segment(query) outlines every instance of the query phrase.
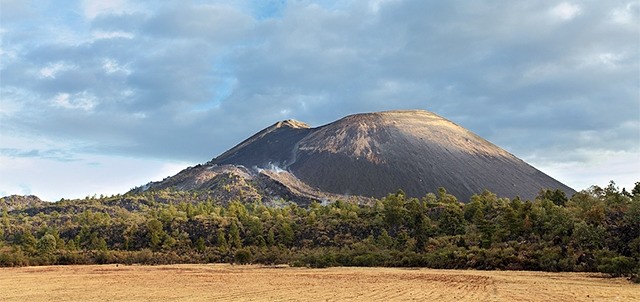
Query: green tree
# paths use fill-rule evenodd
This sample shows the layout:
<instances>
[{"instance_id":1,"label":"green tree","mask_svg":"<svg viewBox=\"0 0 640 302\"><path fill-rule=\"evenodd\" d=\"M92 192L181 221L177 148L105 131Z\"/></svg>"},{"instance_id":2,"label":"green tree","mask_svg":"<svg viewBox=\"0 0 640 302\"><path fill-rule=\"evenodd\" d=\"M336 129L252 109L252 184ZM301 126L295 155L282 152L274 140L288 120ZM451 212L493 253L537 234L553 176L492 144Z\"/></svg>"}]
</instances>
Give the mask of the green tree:
<instances>
[{"instance_id":1,"label":"green tree","mask_svg":"<svg viewBox=\"0 0 640 302\"><path fill-rule=\"evenodd\" d=\"M20 240L19 240L22 247L25 252L31 254L35 253L36 249L37 240L36 239L31 232L25 231L27 232L22 233Z\"/></svg>"},{"instance_id":2,"label":"green tree","mask_svg":"<svg viewBox=\"0 0 640 302\"><path fill-rule=\"evenodd\" d=\"M148 232L149 247L150 247L155 251L159 250L163 241L165 234L163 230L163 226L162 222L157 219L152 219L147 222Z\"/></svg>"},{"instance_id":3,"label":"green tree","mask_svg":"<svg viewBox=\"0 0 640 302\"><path fill-rule=\"evenodd\" d=\"M44 256L49 256L53 255L56 251L56 247L57 245L56 240L54 236L50 234L46 234L37 241L37 251L39 255Z\"/></svg>"},{"instance_id":4,"label":"green tree","mask_svg":"<svg viewBox=\"0 0 640 302\"><path fill-rule=\"evenodd\" d=\"M574 225L573 236L572 234L573 239L580 249L587 250L595 250L603 248L604 238L606 235L606 230L601 226L597 226L588 224L582 220Z\"/></svg>"},{"instance_id":5,"label":"green tree","mask_svg":"<svg viewBox=\"0 0 640 302\"><path fill-rule=\"evenodd\" d=\"M517 216L517 207L515 210L513 206L514 202L512 201L509 205L504 207L501 212L499 219L499 227L500 233L499 239L503 241L516 240L522 233L523 225L522 227L522 222Z\"/></svg>"},{"instance_id":6,"label":"green tree","mask_svg":"<svg viewBox=\"0 0 640 302\"><path fill-rule=\"evenodd\" d=\"M293 229L291 226L291 224L286 221L282 220L278 225L279 242L284 244L284 245L288 246L292 245L295 238L295 234Z\"/></svg>"},{"instance_id":7,"label":"green tree","mask_svg":"<svg viewBox=\"0 0 640 302\"><path fill-rule=\"evenodd\" d=\"M387 226L392 230L392 233L401 228L402 225L406 219L407 215L407 210L405 207L405 194L401 189L395 194L389 194L383 201L383 212Z\"/></svg>"},{"instance_id":8,"label":"green tree","mask_svg":"<svg viewBox=\"0 0 640 302\"><path fill-rule=\"evenodd\" d=\"M8 210L6 206L3 207L2 218L2 225L4 229L9 230L10 226L10 223Z\"/></svg>"},{"instance_id":9,"label":"green tree","mask_svg":"<svg viewBox=\"0 0 640 302\"><path fill-rule=\"evenodd\" d=\"M493 240L494 226L491 222L487 220L483 211L478 207L475 212L472 220L474 224L477 228L480 234L481 247L485 248L489 248Z\"/></svg>"},{"instance_id":10,"label":"green tree","mask_svg":"<svg viewBox=\"0 0 640 302\"><path fill-rule=\"evenodd\" d=\"M437 219L438 223L438 227L441 234L450 235L460 235L464 233L464 215L459 204L455 203L450 203L441 205L440 206L440 215Z\"/></svg>"},{"instance_id":11,"label":"green tree","mask_svg":"<svg viewBox=\"0 0 640 302\"><path fill-rule=\"evenodd\" d=\"M95 231L91 233L89 243L89 249L94 250L105 251L108 249L107 244L105 239L99 235L97 235L99 234Z\"/></svg>"},{"instance_id":12,"label":"green tree","mask_svg":"<svg viewBox=\"0 0 640 302\"><path fill-rule=\"evenodd\" d=\"M386 249L392 248L394 244L394 241L392 237L390 237L386 229L383 229L380 234L377 238L376 242L378 246L383 248Z\"/></svg>"},{"instance_id":13,"label":"green tree","mask_svg":"<svg viewBox=\"0 0 640 302\"><path fill-rule=\"evenodd\" d=\"M540 199L541 200L546 199L551 201L555 204L557 205L564 206L568 200L567 196L566 196L565 192L559 189L552 190L550 189L544 189L542 190L541 190L536 199Z\"/></svg>"},{"instance_id":14,"label":"green tree","mask_svg":"<svg viewBox=\"0 0 640 302\"><path fill-rule=\"evenodd\" d=\"M78 249L79 248L77 242L73 239L69 239L66 244L65 247L65 249L73 251Z\"/></svg>"},{"instance_id":15,"label":"green tree","mask_svg":"<svg viewBox=\"0 0 640 302\"><path fill-rule=\"evenodd\" d=\"M458 203L457 198L453 195L448 193L446 189L442 187L439 187L438 190L437 201L441 203L450 204L456 204Z\"/></svg>"},{"instance_id":16,"label":"green tree","mask_svg":"<svg viewBox=\"0 0 640 302\"><path fill-rule=\"evenodd\" d=\"M614 181L610 181L610 182L606 188L605 186L604 192L605 196L604 197L607 204L622 204L626 201L628 197L623 194L616 185Z\"/></svg>"},{"instance_id":17,"label":"green tree","mask_svg":"<svg viewBox=\"0 0 640 302\"><path fill-rule=\"evenodd\" d=\"M636 182L634 187L631 192L632 195L635 196L640 196L640 182Z\"/></svg>"},{"instance_id":18,"label":"green tree","mask_svg":"<svg viewBox=\"0 0 640 302\"><path fill-rule=\"evenodd\" d=\"M203 237L199 237L196 242L196 250L201 253L205 251L206 246L205 245L205 241Z\"/></svg>"},{"instance_id":19,"label":"green tree","mask_svg":"<svg viewBox=\"0 0 640 302\"><path fill-rule=\"evenodd\" d=\"M228 241L231 247L237 249L243 248L242 247L242 242L239 228L235 220L233 220L229 228Z\"/></svg>"},{"instance_id":20,"label":"green tree","mask_svg":"<svg viewBox=\"0 0 640 302\"><path fill-rule=\"evenodd\" d=\"M221 248L228 249L229 247L229 245L227 241L225 233L223 228L218 228L217 233L217 246Z\"/></svg>"},{"instance_id":21,"label":"green tree","mask_svg":"<svg viewBox=\"0 0 640 302\"><path fill-rule=\"evenodd\" d=\"M266 242L268 246L274 246L276 242L275 237L275 235L274 228L270 228L268 232Z\"/></svg>"}]
</instances>

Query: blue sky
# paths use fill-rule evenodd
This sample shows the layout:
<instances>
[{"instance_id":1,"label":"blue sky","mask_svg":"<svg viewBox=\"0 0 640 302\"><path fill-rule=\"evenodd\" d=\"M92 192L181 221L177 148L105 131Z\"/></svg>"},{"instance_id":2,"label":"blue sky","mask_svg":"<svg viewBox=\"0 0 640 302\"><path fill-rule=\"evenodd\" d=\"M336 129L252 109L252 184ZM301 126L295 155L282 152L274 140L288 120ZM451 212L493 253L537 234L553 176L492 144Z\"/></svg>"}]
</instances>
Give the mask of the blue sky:
<instances>
[{"instance_id":1,"label":"blue sky","mask_svg":"<svg viewBox=\"0 0 640 302\"><path fill-rule=\"evenodd\" d=\"M190 165L205 162L277 120L295 118L316 127L354 113L396 109L423 109L435 112L467 128L578 190L613 180L630 189L640 176L640 6L637 1L472 1L382 0L360 1L135 1L120 0L44 1L0 0L0 195L35 194L46 200L84 197L88 195L124 193L132 187L169 176Z\"/></svg>"}]
</instances>

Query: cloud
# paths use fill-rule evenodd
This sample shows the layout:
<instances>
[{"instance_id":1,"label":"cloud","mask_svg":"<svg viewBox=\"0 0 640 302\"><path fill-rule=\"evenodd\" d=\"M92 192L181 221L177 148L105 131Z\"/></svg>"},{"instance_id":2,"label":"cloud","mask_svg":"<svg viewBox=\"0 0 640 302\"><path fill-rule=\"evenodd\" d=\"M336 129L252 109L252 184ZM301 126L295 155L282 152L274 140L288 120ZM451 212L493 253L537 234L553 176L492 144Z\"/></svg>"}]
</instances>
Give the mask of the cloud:
<instances>
[{"instance_id":1,"label":"cloud","mask_svg":"<svg viewBox=\"0 0 640 302\"><path fill-rule=\"evenodd\" d=\"M135 37L134 34L122 31L110 31L112 32L104 31L96 31L92 33L93 38L97 40L100 39L112 39L117 38L132 39Z\"/></svg>"},{"instance_id":2,"label":"cloud","mask_svg":"<svg viewBox=\"0 0 640 302\"><path fill-rule=\"evenodd\" d=\"M629 25L638 25L639 21L638 22L638 18L640 14L640 4L636 2L630 2L622 4L620 7L618 7L612 10L610 15L613 21L620 24Z\"/></svg>"},{"instance_id":3,"label":"cloud","mask_svg":"<svg viewBox=\"0 0 640 302\"><path fill-rule=\"evenodd\" d=\"M612 151L640 155L639 51L638 4L630 1L573 2L399 1L264 1L164 2L82 1L78 4L25 6L19 1L3 2L2 47L0 51L2 135L7 136L30 136L74 143L62 146L79 158L88 154L201 162L209 160L245 138L280 119L294 118L318 126L352 113L394 109L428 109L450 119L517 155L547 165L569 162L584 163L590 158L608 156ZM35 148L21 141L6 145L2 146L28 153ZM6 17L16 13L22 18Z\"/></svg>"},{"instance_id":4,"label":"cloud","mask_svg":"<svg viewBox=\"0 0 640 302\"><path fill-rule=\"evenodd\" d=\"M131 70L126 66L121 65L119 62L113 59L103 59L103 64L102 66L104 70L107 74L117 73L118 72L122 72L128 75L129 74L131 73Z\"/></svg>"},{"instance_id":5,"label":"cloud","mask_svg":"<svg viewBox=\"0 0 640 302\"><path fill-rule=\"evenodd\" d=\"M65 70L72 69L75 67L72 65L67 65L61 62L56 62L54 63L50 63L45 67L41 68L39 72L41 78L44 78L55 79L57 73L58 73Z\"/></svg>"},{"instance_id":6,"label":"cloud","mask_svg":"<svg viewBox=\"0 0 640 302\"><path fill-rule=\"evenodd\" d=\"M49 159L64 162L68 162L72 161L77 160L71 153L66 150L60 149L45 149L41 150L37 149L30 149L30 150L11 148L0 148L0 155L16 158L38 158Z\"/></svg>"},{"instance_id":7,"label":"cloud","mask_svg":"<svg viewBox=\"0 0 640 302\"><path fill-rule=\"evenodd\" d=\"M601 150L598 152L584 149L572 151L581 155L582 160L555 161L548 161L534 157L530 157L524 158L529 162L535 165L537 168L550 175L554 175L555 179L569 179L575 189L582 190L594 185L605 186L612 180L621 188L625 188L629 191L634 187L635 183L639 181L637 171L640 171L640 159L637 152ZM616 175L614 180L611 175Z\"/></svg>"},{"instance_id":8,"label":"cloud","mask_svg":"<svg viewBox=\"0 0 640 302\"><path fill-rule=\"evenodd\" d=\"M95 97L85 92L81 92L73 95L73 96L68 93L60 93L55 96L52 103L53 106L68 109L80 109L86 111L90 111L97 105Z\"/></svg>"},{"instance_id":9,"label":"cloud","mask_svg":"<svg viewBox=\"0 0 640 302\"><path fill-rule=\"evenodd\" d=\"M550 13L556 17L564 21L570 20L572 19L581 13L581 7L578 5L565 2L562 2L551 9Z\"/></svg>"},{"instance_id":10,"label":"cloud","mask_svg":"<svg viewBox=\"0 0 640 302\"><path fill-rule=\"evenodd\" d=\"M56 201L62 198L82 198L96 194L110 195L124 193L138 185L142 185L150 181L158 181L179 171L191 163L164 160L136 159L114 156L94 156L90 159L84 158L67 162L38 157L8 157L0 152L0 185L3 195L18 194L35 194L44 200L51 201Z\"/></svg>"},{"instance_id":11,"label":"cloud","mask_svg":"<svg viewBox=\"0 0 640 302\"><path fill-rule=\"evenodd\" d=\"M107 14L122 13L128 10L128 5L127 1L123 0L111 0L107 1L99 0L82 0L82 8L84 16L89 19L92 19L102 14Z\"/></svg>"},{"instance_id":12,"label":"cloud","mask_svg":"<svg viewBox=\"0 0 640 302\"><path fill-rule=\"evenodd\" d=\"M182 40L183 39L196 39L194 40L202 39L204 43L211 44L232 43L242 38L253 23L253 19L244 13L233 7L224 5L205 5L191 6L177 5L161 10L147 21L144 28L148 34L157 35L161 38Z\"/></svg>"}]
</instances>

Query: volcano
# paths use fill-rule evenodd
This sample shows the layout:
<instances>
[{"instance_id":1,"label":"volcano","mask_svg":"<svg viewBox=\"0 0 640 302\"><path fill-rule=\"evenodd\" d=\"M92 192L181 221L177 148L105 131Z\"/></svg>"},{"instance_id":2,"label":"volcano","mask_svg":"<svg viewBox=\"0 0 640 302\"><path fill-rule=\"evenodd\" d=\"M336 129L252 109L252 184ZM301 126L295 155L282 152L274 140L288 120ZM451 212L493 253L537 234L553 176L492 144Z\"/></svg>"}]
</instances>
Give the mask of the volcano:
<instances>
[{"instance_id":1,"label":"volcano","mask_svg":"<svg viewBox=\"0 0 640 302\"><path fill-rule=\"evenodd\" d=\"M300 191L325 192L329 194L371 197L382 197L401 189L409 196L421 197L442 187L462 201L468 201L471 196L486 189L502 197L533 199L541 189L560 189L570 197L575 191L506 151L458 125L433 113L421 110L391 111L350 115L332 123L314 128L302 122L291 120L281 121L259 132L205 164L202 168L243 166L248 171L270 171L267 175L287 188L293 179ZM191 180L184 176L169 181L175 186ZM195 183L188 188L199 187Z\"/></svg>"}]
</instances>

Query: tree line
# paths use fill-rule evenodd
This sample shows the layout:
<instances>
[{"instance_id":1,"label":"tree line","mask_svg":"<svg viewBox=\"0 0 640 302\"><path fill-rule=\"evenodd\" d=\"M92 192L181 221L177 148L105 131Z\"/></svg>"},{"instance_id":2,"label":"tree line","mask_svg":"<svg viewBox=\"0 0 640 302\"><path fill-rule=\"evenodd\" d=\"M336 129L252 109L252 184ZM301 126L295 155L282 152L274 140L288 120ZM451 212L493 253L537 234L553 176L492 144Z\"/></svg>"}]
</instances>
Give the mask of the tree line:
<instances>
[{"instance_id":1,"label":"tree line","mask_svg":"<svg viewBox=\"0 0 640 302\"><path fill-rule=\"evenodd\" d=\"M246 203L241 200L234 200L223 203L211 201L206 192L188 192L169 189L103 197L88 197L82 200L68 200L15 210L3 207L0 219L0 266L112 263L134 264L209 263L214 262L280 264L314 267L343 266L389 266L441 268L601 272L616 276L628 276L637 280L640 272L640 183L630 192L621 190L612 182L604 188L593 186L568 198L561 190L542 190L534 200L500 198L487 190L473 196L464 204L442 188L421 198L410 198L400 191L365 205L339 201L324 205L316 202L305 208L288 201L276 206L266 206L259 202Z\"/></svg>"}]
</instances>

